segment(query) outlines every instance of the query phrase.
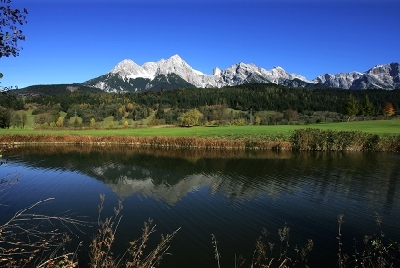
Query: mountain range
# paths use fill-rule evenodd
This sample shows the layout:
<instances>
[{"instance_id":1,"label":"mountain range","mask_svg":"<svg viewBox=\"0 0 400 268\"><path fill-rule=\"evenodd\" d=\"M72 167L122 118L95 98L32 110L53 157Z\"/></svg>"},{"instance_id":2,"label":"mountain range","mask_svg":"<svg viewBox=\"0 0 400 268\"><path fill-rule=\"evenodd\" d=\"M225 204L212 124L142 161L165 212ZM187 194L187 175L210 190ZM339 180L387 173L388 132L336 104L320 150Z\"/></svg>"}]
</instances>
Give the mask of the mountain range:
<instances>
[{"instance_id":1,"label":"mountain range","mask_svg":"<svg viewBox=\"0 0 400 268\"><path fill-rule=\"evenodd\" d=\"M84 85L95 87L107 92L130 92L159 91L163 89L188 88L192 87L203 88L218 88L226 86L232 86L250 83L271 83L291 87L320 88L365 89L396 89L400 88L400 64L395 62L383 65L378 65L365 72L356 72L333 74L324 74L317 77L310 81L301 75L288 73L282 68L278 66L270 70L265 69L252 64L246 64L241 62L233 65L224 70L215 67L211 76L194 69L189 65L178 55L175 55L166 60L162 59L156 62L147 62L140 66L131 60L127 59L120 62L108 73L85 82Z\"/></svg>"}]
</instances>

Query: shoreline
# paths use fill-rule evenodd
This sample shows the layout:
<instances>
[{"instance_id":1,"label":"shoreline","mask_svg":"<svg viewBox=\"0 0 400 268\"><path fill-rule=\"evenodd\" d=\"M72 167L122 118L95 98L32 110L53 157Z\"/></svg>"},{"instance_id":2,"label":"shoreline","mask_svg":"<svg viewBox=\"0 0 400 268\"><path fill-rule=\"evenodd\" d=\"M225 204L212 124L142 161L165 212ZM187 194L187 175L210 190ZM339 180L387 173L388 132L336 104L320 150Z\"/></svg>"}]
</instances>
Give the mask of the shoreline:
<instances>
[{"instance_id":1,"label":"shoreline","mask_svg":"<svg viewBox=\"0 0 400 268\"><path fill-rule=\"evenodd\" d=\"M273 141L250 136L233 139L209 137L199 137L189 136L185 137L167 136L131 136L109 135L96 136L90 135L78 135L64 134L60 135L46 134L6 134L0 136L0 143L3 147L28 144L65 144L88 145L126 145L139 147L162 148L203 149L232 150L268 150L281 151L285 150L298 151L347 151L400 152L400 135L386 135L382 136L358 131L339 131L312 129L297 129L288 140L281 140Z\"/></svg>"},{"instance_id":2,"label":"shoreline","mask_svg":"<svg viewBox=\"0 0 400 268\"><path fill-rule=\"evenodd\" d=\"M64 134L66 135L37 134L31 135L15 134L17 135L4 135L0 137L0 142L3 146L8 145L43 144L57 144L100 145L127 145L141 147L166 148L204 149L220 149L235 150L239 149L244 150L292 150L292 143L287 141L256 141L251 139L245 140L234 140L191 137L166 137L158 136L150 137L118 136L114 135L106 136L74 135Z\"/></svg>"}]
</instances>

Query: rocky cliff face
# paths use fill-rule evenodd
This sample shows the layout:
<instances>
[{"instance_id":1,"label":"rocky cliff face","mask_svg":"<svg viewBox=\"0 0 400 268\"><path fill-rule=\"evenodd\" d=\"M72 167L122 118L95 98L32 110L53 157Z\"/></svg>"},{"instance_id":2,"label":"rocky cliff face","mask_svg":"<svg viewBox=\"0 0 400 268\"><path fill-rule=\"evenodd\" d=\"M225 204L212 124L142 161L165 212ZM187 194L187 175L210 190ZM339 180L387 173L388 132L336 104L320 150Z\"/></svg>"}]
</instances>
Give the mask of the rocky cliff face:
<instances>
[{"instance_id":1,"label":"rocky cliff face","mask_svg":"<svg viewBox=\"0 0 400 268\"><path fill-rule=\"evenodd\" d=\"M383 65L378 65L363 73L356 72L346 73L342 73L334 75L327 74L319 76L311 81L314 83L318 83L323 84L329 87L341 88L346 89L365 89L369 88L386 89L393 89L400 88L400 83L399 76L400 72L399 63L393 63L389 64Z\"/></svg>"},{"instance_id":2,"label":"rocky cliff face","mask_svg":"<svg viewBox=\"0 0 400 268\"><path fill-rule=\"evenodd\" d=\"M131 60L124 60L119 63L107 74L85 82L85 84L96 87L108 92L117 92L130 91L137 92L149 90L154 90L184 87L192 87L207 88L214 87L219 88L225 86L233 86L248 83L273 83L293 87L330 87L348 89L383 88L388 89L400 88L399 68L399 64L395 63L384 65L378 65L364 73L357 72L321 75L309 82L304 76L293 74L289 74L282 68L278 66L270 70L266 70L253 64L246 64L241 62L233 65L224 70L215 67L212 75L207 75L190 67L179 55L175 55L166 60L162 59L156 62L148 62L140 66ZM162 86L158 81L163 81ZM169 79L172 75L175 79Z\"/></svg>"}]
</instances>

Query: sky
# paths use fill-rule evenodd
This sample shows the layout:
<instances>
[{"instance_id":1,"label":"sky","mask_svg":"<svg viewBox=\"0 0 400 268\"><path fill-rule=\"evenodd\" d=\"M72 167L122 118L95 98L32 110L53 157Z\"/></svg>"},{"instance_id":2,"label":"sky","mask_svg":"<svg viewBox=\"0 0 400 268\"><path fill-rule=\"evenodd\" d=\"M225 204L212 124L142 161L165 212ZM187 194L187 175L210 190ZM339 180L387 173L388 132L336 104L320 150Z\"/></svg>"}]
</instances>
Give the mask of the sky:
<instances>
[{"instance_id":1,"label":"sky","mask_svg":"<svg viewBox=\"0 0 400 268\"><path fill-rule=\"evenodd\" d=\"M28 38L17 43L22 49L17 57L0 57L0 71L4 76L0 81L3 87L16 86L20 88L38 84L80 83L107 73L121 60L130 59L140 65L146 62L166 59L177 54L193 68L207 74L212 74L214 66L223 69L240 62L252 63L267 70L279 65L290 73L300 74L311 80L321 74L357 71L364 72L376 65L400 61L400 1L395 0L219 0L11 0L11 8L28 8L27 24L19 27Z\"/></svg>"}]
</instances>

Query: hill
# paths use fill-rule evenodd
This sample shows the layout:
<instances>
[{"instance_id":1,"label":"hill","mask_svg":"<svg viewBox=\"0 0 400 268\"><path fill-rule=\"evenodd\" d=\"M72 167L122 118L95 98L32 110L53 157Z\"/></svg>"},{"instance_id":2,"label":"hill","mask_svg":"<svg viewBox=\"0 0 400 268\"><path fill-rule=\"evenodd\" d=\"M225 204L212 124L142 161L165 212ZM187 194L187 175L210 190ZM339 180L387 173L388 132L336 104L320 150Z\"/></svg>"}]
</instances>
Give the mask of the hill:
<instances>
[{"instance_id":1,"label":"hill","mask_svg":"<svg viewBox=\"0 0 400 268\"><path fill-rule=\"evenodd\" d=\"M49 95L59 95L66 94L74 92L85 93L103 93L105 92L97 88L85 85L75 83L73 84L60 84L38 85L34 85L19 89L13 90L8 91L8 93L16 96L28 96Z\"/></svg>"}]
</instances>

